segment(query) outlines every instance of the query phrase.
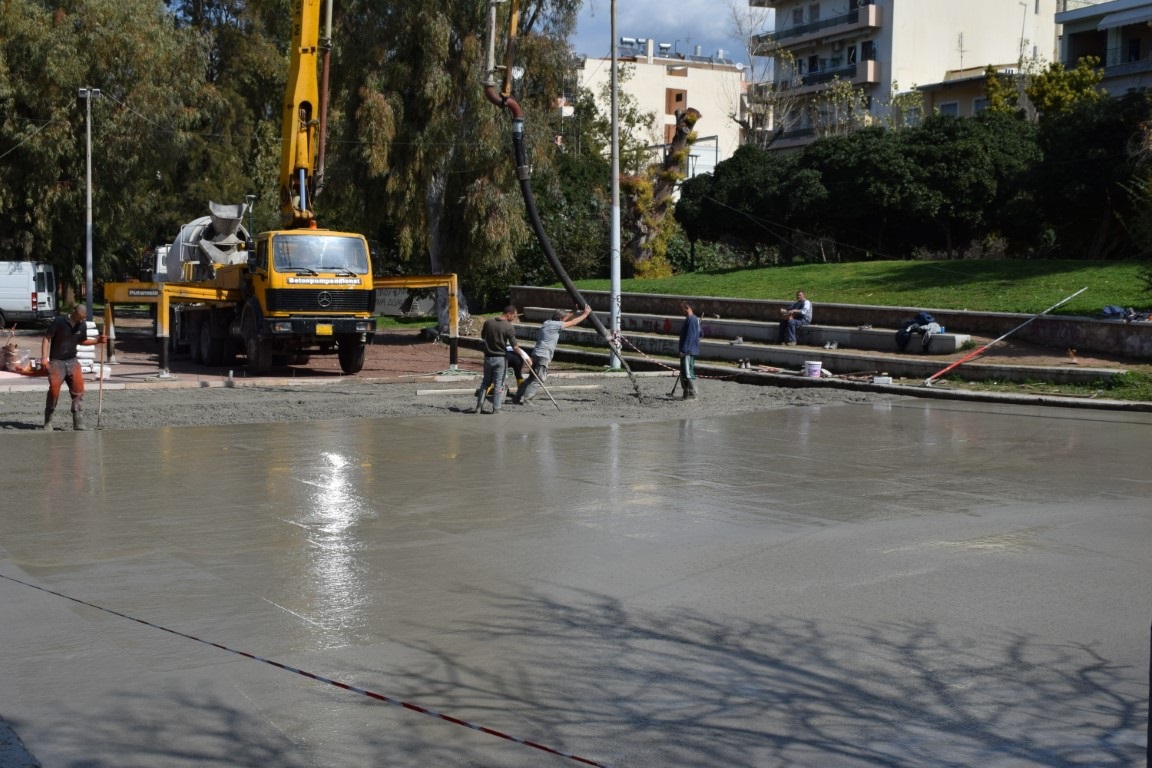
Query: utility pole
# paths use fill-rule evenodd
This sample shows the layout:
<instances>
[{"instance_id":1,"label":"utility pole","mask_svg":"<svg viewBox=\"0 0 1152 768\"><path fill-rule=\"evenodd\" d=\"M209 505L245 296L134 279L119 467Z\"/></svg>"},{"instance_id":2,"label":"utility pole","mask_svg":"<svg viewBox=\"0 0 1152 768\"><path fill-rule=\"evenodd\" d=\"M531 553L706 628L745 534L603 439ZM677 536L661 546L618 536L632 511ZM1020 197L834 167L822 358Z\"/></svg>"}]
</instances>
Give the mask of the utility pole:
<instances>
[{"instance_id":1,"label":"utility pole","mask_svg":"<svg viewBox=\"0 0 1152 768\"><path fill-rule=\"evenodd\" d=\"M616 31L617 9L617 0L611 0L610 27L611 40L610 93L611 152L610 265L610 315L609 330L613 343L619 339L620 324L621 282L621 222L619 173L620 175L618 108L618 60ZM622 361L614 352L610 358L610 369L619 371Z\"/></svg>"},{"instance_id":2,"label":"utility pole","mask_svg":"<svg viewBox=\"0 0 1152 768\"><path fill-rule=\"evenodd\" d=\"M248 216L249 220L248 233L248 238L250 242L253 239L255 234L253 220L253 213L254 201L257 197L253 194L247 194L245 196L248 208Z\"/></svg>"},{"instance_id":3,"label":"utility pole","mask_svg":"<svg viewBox=\"0 0 1152 768\"><path fill-rule=\"evenodd\" d=\"M94 319L93 311L93 236L92 191L91 119L91 101L93 97L99 97L101 93L99 89L88 87L81 87L78 92L79 97L86 99L86 213L85 246L86 260L85 264L86 284L86 304L89 321Z\"/></svg>"}]
</instances>

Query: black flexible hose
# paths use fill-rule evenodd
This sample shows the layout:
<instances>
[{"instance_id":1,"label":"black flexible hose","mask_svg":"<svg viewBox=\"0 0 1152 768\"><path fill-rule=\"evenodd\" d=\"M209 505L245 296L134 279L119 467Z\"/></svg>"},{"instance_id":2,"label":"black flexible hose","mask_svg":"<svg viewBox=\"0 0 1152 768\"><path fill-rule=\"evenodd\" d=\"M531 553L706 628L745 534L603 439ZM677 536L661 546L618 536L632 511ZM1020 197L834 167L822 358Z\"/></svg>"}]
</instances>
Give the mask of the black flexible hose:
<instances>
[{"instance_id":1,"label":"black flexible hose","mask_svg":"<svg viewBox=\"0 0 1152 768\"><path fill-rule=\"evenodd\" d=\"M509 109L513 116L512 137L517 176L528 216L538 241L553 270L572 299L579 306L586 306L587 302L571 280L556 254L545 231L539 214L531 184L524 141L524 120L518 104L514 100L500 96L492 85L485 88L488 99L498 106ZM637 379L620 353L620 345L614 339L595 313L590 313L589 318L617 358L632 382L638 400L644 399Z\"/></svg>"}]
</instances>

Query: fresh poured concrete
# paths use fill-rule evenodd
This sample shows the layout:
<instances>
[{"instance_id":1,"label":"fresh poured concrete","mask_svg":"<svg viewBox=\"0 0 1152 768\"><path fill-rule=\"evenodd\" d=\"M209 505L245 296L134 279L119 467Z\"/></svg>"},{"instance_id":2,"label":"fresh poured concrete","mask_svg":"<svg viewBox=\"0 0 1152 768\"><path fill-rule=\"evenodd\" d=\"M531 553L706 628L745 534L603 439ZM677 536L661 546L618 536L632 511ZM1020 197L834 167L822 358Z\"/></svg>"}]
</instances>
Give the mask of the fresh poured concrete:
<instances>
[{"instance_id":1,"label":"fresh poured concrete","mask_svg":"<svg viewBox=\"0 0 1152 768\"><path fill-rule=\"evenodd\" d=\"M829 766L1134 766L1143 764L1147 720L1152 522L1152 416L924 401L790 408L734 417L577 425L512 414L6 436L0 539L0 712L44 766L561 766L581 763L381 702L17 583L19 579L144 621L431 709L609 766Z\"/></svg>"}]
</instances>

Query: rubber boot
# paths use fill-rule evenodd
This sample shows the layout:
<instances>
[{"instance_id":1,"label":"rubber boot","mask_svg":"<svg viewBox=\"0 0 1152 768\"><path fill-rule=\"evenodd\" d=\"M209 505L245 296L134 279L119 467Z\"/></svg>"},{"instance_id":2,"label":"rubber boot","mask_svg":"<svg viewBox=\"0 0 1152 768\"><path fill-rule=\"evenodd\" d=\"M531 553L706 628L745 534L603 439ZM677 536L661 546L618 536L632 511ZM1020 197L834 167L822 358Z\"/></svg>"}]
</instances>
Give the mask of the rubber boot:
<instances>
[{"instance_id":1,"label":"rubber boot","mask_svg":"<svg viewBox=\"0 0 1152 768\"><path fill-rule=\"evenodd\" d=\"M474 412L478 414L482 412L484 400L485 400L485 393L482 388L477 390L477 400Z\"/></svg>"},{"instance_id":2,"label":"rubber boot","mask_svg":"<svg viewBox=\"0 0 1152 768\"><path fill-rule=\"evenodd\" d=\"M72 412L73 427L75 431L84 431L85 429L83 414L80 412Z\"/></svg>"},{"instance_id":3,"label":"rubber boot","mask_svg":"<svg viewBox=\"0 0 1152 768\"><path fill-rule=\"evenodd\" d=\"M695 379L687 379L685 382L685 390L684 395L685 399L695 399L697 395L696 383Z\"/></svg>"},{"instance_id":4,"label":"rubber boot","mask_svg":"<svg viewBox=\"0 0 1152 768\"><path fill-rule=\"evenodd\" d=\"M52 423L53 411L49 410L46 410L45 413L44 423L42 429L46 431L52 431Z\"/></svg>"}]
</instances>

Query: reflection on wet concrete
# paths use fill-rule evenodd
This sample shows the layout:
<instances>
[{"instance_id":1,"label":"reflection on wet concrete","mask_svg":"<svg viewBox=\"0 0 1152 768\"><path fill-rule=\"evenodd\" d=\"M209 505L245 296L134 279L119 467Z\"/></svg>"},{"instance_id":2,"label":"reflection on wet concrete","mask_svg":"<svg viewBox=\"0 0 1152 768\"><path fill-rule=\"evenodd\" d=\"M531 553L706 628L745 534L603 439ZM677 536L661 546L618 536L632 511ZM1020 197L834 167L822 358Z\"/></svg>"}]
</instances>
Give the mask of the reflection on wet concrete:
<instances>
[{"instance_id":1,"label":"reflection on wet concrete","mask_svg":"<svg viewBox=\"0 0 1152 768\"><path fill-rule=\"evenodd\" d=\"M736 417L564 427L539 418L426 418L6 436L3 517L0 571L150 621L621 766L846 765L1133 765L1143 749L1152 481L1144 459L1152 417L924 402L786 409ZM0 580L0 711L46 765L176 766L200 762L240 765L564 765L566 761L364 700Z\"/></svg>"}]
</instances>

